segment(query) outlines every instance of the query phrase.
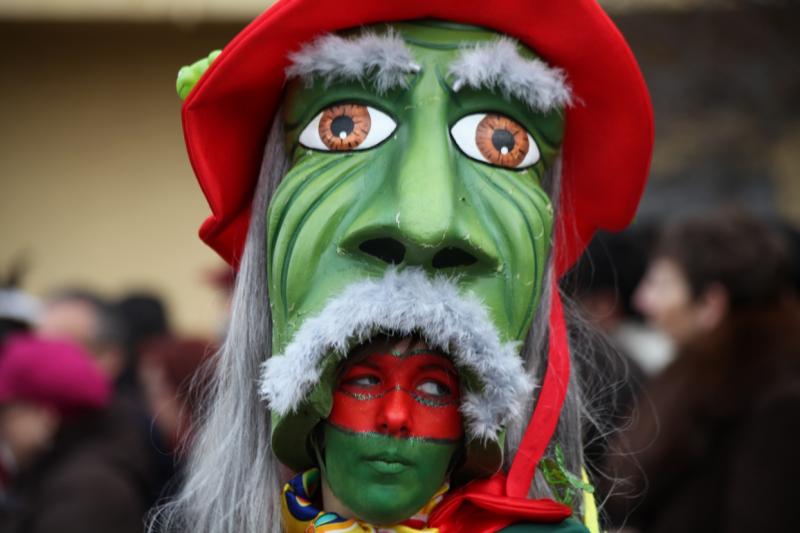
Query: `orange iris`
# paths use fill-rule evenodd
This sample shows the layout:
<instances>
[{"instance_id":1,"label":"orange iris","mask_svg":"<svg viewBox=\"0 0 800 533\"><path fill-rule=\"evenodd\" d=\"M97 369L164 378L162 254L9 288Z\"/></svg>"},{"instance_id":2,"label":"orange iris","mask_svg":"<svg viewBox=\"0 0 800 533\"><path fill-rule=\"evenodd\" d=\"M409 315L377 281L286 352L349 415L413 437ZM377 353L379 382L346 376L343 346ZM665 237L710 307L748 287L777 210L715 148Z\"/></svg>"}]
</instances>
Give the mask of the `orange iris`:
<instances>
[{"instance_id":1,"label":"orange iris","mask_svg":"<svg viewBox=\"0 0 800 533\"><path fill-rule=\"evenodd\" d=\"M510 168L515 168L524 160L529 150L528 132L517 122L505 116L496 114L487 114L478 125L476 131L476 145L488 162L494 165Z\"/></svg>"},{"instance_id":2,"label":"orange iris","mask_svg":"<svg viewBox=\"0 0 800 533\"><path fill-rule=\"evenodd\" d=\"M326 109L323 113L319 123L319 135L326 147L333 151L344 151L354 149L364 142L371 128L371 118L367 106L349 103L334 105Z\"/></svg>"}]
</instances>

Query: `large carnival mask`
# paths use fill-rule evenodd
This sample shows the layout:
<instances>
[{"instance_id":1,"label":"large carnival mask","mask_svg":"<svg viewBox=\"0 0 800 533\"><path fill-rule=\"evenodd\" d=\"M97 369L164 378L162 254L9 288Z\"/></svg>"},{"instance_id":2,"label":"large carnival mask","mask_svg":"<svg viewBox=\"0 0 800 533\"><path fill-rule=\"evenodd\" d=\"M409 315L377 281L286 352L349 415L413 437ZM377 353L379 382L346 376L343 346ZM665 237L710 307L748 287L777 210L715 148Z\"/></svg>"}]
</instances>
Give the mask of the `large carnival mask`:
<instances>
[{"instance_id":1,"label":"large carnival mask","mask_svg":"<svg viewBox=\"0 0 800 533\"><path fill-rule=\"evenodd\" d=\"M365 0L278 0L222 50L180 71L177 90L186 100L182 114L189 157L211 209L199 236L233 266L241 265L230 338L221 356L217 385L243 387L241 401L220 395L232 408L213 410L207 432L226 427L236 433L245 419L260 431L257 441L244 440L222 467L217 456L199 457L195 484L212 488L214 499L190 486L186 492L202 511L223 492L243 513L269 499L254 521L260 530L276 525L272 496L227 474L266 450L296 472L320 466L324 489L352 515L379 525L402 521L447 485L493 476L462 488L490 489L523 506L544 453L562 443L580 455L578 438L553 438L558 423L578 427L576 415L561 416L570 380L570 356L557 279L569 269L597 229L620 230L631 221L647 174L652 146L652 111L641 73L621 35L594 0L495 0L490 7L479 0L411 0L400 2ZM511 459L503 457L506 428L514 427ZM269 405L269 448L258 397ZM440 506L460 516L457 494ZM260 363L259 396L249 388ZM218 532L213 510L200 518ZM307 471L299 483L314 485L316 471ZM528 369L520 356L525 339L532 339L525 352ZM543 376L534 394L531 374Z\"/></svg>"},{"instance_id":2,"label":"large carnival mask","mask_svg":"<svg viewBox=\"0 0 800 533\"><path fill-rule=\"evenodd\" d=\"M266 365L261 387L273 411L273 447L281 460L298 471L315 463L310 436L321 419L342 417L341 403L353 400L340 390L353 366L339 367L348 354L374 335L420 336L457 368L466 400L461 405L467 437L465 458L458 469L485 475L501 467L503 424L521 413L520 396L531 392L518 352L528 332L541 295L553 224L553 208L543 187L560 148L564 127L563 108L570 98L561 73L540 61L532 51L490 31L444 23L420 22L382 26L318 40L294 55L284 105L284 128L290 167L268 206L267 270L273 325L273 357ZM329 473L355 508L353 486L368 490L372 473L360 476L353 460L364 449L382 447L386 440L396 441L411 455L428 458L431 465L418 471L417 483L398 483L397 491L383 493L384 509L370 502L366 518L383 524L406 518L443 483L455 451L461 448L461 417L450 401L450 411L437 407L457 427L447 439L436 433L412 435L386 434L348 418L348 432L328 426L323 435ZM408 359L387 357L378 361L393 380L406 371L390 366ZM351 466L346 476L335 474L344 464Z\"/></svg>"}]
</instances>

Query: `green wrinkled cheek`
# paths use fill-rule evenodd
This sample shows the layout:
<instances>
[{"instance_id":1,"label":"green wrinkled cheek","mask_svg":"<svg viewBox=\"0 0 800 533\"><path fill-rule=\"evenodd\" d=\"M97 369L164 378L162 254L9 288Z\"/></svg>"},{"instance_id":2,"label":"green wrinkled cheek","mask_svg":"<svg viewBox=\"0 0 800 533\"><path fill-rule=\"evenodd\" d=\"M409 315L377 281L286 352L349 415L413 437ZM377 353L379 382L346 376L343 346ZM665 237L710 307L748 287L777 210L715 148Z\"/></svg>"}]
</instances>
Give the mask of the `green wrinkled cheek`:
<instances>
[{"instance_id":1,"label":"green wrinkled cheek","mask_svg":"<svg viewBox=\"0 0 800 533\"><path fill-rule=\"evenodd\" d=\"M334 244L340 240L346 218L352 214L354 205L363 192L362 179L366 166L375 154L358 152L342 155L321 154L303 150L308 153L292 167L273 197L268 214L268 262L267 273L273 322L273 349L279 353L306 318L318 310L331 294L335 294L346 280L354 281L359 279L359 272L348 263L343 251Z\"/></svg>"},{"instance_id":2,"label":"green wrinkled cheek","mask_svg":"<svg viewBox=\"0 0 800 533\"><path fill-rule=\"evenodd\" d=\"M474 232L485 231L485 237L492 242L501 260L496 272L489 276L477 276L470 280L470 288L487 304L492 320L506 340L523 340L528 331L541 295L545 268L550 246L550 238L553 222L553 213L550 201L539 185L539 179L534 169L522 172L504 170L464 159L459 166L459 171L467 185L463 204L472 209Z\"/></svg>"},{"instance_id":3,"label":"green wrinkled cheek","mask_svg":"<svg viewBox=\"0 0 800 533\"><path fill-rule=\"evenodd\" d=\"M374 524L389 525L396 524L412 516L426 504L445 481L450 462L457 448L457 444L443 444L420 439L401 439L375 434L362 434L348 433L326 424L325 433L325 473L327 482L335 495L362 520ZM377 471L363 458L386 452L399 453L412 464L405 472L387 475Z\"/></svg>"}]
</instances>

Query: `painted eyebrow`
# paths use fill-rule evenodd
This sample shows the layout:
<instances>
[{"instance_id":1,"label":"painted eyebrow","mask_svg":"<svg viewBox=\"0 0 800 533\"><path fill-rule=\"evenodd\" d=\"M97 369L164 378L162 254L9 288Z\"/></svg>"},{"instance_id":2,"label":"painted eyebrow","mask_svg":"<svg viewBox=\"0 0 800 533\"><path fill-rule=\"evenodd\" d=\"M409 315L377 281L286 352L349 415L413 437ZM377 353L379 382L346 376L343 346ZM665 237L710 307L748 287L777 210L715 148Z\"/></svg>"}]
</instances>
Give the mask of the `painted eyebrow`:
<instances>
[{"instance_id":1,"label":"painted eyebrow","mask_svg":"<svg viewBox=\"0 0 800 533\"><path fill-rule=\"evenodd\" d=\"M404 89L409 86L408 75L418 73L421 68L414 60L410 51L401 37L390 28L385 34L378 35L373 32L365 32L353 38L347 38L334 34L326 34L306 44L299 50L288 56L292 63L286 70L287 79L302 79L307 86L312 85L315 79L321 79L327 87L334 81L355 81L371 83L380 95L394 89Z\"/></svg>"},{"instance_id":2,"label":"painted eyebrow","mask_svg":"<svg viewBox=\"0 0 800 533\"><path fill-rule=\"evenodd\" d=\"M361 360L353 362L347 369L348 371L355 367L362 366L367 367L371 369L378 370L382 370L381 366L373 362L366 359L366 358Z\"/></svg>"},{"instance_id":3,"label":"painted eyebrow","mask_svg":"<svg viewBox=\"0 0 800 533\"><path fill-rule=\"evenodd\" d=\"M523 102L533 111L548 112L569 106L573 103L572 93L567 81L566 73L561 69L549 66L539 58L528 59L521 56L518 51L518 42L508 37L502 37L493 41L462 49L458 57L449 65L448 72L455 80L452 86L455 93L465 87L476 89L486 89L499 92L505 99L514 98Z\"/></svg>"}]
</instances>

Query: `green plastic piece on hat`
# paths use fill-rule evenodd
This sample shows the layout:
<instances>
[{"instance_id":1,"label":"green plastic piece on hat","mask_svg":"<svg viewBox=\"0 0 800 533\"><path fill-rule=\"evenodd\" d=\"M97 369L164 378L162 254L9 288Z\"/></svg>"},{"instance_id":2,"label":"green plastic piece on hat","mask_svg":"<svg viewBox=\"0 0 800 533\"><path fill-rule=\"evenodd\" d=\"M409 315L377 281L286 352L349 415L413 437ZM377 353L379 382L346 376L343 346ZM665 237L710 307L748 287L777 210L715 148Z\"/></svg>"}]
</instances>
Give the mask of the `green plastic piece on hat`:
<instances>
[{"instance_id":1,"label":"green plastic piece on hat","mask_svg":"<svg viewBox=\"0 0 800 533\"><path fill-rule=\"evenodd\" d=\"M177 92L181 100L185 100L191 91L211 64L220 54L222 50L214 50L207 57L199 60L190 65L184 66L178 72L176 87Z\"/></svg>"},{"instance_id":2,"label":"green plastic piece on hat","mask_svg":"<svg viewBox=\"0 0 800 533\"><path fill-rule=\"evenodd\" d=\"M574 506L576 497L584 493L594 494L594 487L587 481L572 473L566 468L564 455L561 446L556 444L554 451L554 457L548 457L543 459L541 463L541 469L545 479L552 491L554 499L558 502L570 506Z\"/></svg>"}]
</instances>

